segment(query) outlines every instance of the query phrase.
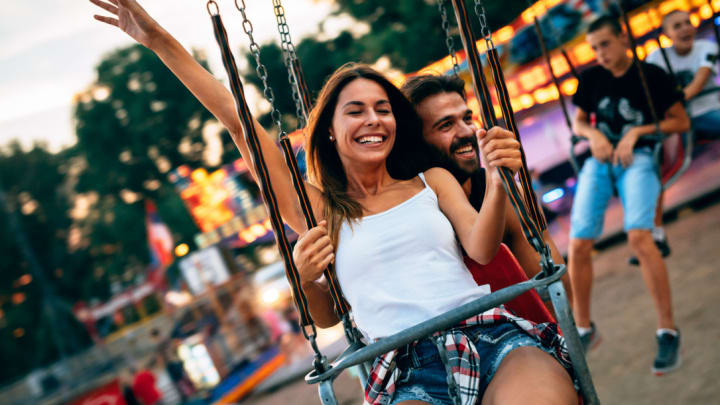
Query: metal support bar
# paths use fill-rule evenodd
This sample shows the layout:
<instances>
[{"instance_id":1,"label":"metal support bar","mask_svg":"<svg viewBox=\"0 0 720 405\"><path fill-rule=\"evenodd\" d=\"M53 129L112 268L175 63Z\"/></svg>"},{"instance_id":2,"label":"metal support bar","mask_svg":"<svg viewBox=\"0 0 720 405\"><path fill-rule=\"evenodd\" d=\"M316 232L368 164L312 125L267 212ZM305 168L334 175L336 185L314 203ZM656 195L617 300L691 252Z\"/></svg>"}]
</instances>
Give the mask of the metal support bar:
<instances>
[{"instance_id":1,"label":"metal support bar","mask_svg":"<svg viewBox=\"0 0 720 405\"><path fill-rule=\"evenodd\" d=\"M558 323L565 339L569 355L572 362L584 401L584 405L599 405L600 403L593 384L589 368L587 364L583 348L574 320L562 282L559 280L548 285L547 287L555 312Z\"/></svg>"},{"instance_id":2,"label":"metal support bar","mask_svg":"<svg viewBox=\"0 0 720 405\"><path fill-rule=\"evenodd\" d=\"M333 381L332 379L328 379L320 382L318 388L319 396L323 405L338 405L335 393L332 385Z\"/></svg>"},{"instance_id":3,"label":"metal support bar","mask_svg":"<svg viewBox=\"0 0 720 405\"><path fill-rule=\"evenodd\" d=\"M334 378L346 368L368 361L372 361L377 357L414 341L429 336L438 331L447 329L466 319L507 302L531 289L557 281L565 272L565 266L560 269L549 277L544 277L544 273L540 273L532 279L501 289L495 292L472 301L457 308L390 336L380 340L352 353L342 355L324 372L320 374L312 370L305 378L308 383L315 383Z\"/></svg>"}]
</instances>

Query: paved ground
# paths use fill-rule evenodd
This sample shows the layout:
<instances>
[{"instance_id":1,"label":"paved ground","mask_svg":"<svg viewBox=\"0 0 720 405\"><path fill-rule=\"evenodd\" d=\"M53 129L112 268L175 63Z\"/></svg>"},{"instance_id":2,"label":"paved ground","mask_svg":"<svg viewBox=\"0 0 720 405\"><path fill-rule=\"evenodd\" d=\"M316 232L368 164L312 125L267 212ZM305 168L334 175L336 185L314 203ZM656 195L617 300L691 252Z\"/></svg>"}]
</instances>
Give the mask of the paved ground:
<instances>
[{"instance_id":1,"label":"paved ground","mask_svg":"<svg viewBox=\"0 0 720 405\"><path fill-rule=\"evenodd\" d=\"M668 224L667 229L674 253L668 260L677 319L683 334L683 367L676 372L663 377L651 376L650 366L654 353L654 311L639 272L625 264L629 251L625 244L619 243L600 252L594 258L596 277L593 299L593 313L604 340L600 346L589 354L589 362L601 401L605 404L720 404L720 385L716 382L720 374L720 323L716 312L720 305L720 203L696 212L687 209L679 213L676 221ZM309 405L319 403L316 388L298 381L271 393L250 398L245 403ZM345 373L334 384L340 404L361 404L360 384Z\"/></svg>"}]
</instances>

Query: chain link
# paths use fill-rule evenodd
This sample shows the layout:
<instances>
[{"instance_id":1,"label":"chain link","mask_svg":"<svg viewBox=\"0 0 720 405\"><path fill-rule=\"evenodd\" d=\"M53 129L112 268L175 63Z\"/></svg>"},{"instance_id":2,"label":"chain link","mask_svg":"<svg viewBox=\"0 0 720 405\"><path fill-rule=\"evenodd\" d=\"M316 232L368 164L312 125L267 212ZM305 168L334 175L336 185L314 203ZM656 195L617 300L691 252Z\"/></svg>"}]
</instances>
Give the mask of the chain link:
<instances>
[{"instance_id":1,"label":"chain link","mask_svg":"<svg viewBox=\"0 0 720 405\"><path fill-rule=\"evenodd\" d=\"M447 16L446 5L446 0L438 0L438 9L440 13L442 21L442 24L441 24L446 36L445 41L448 51L452 61L454 74L457 76L459 76L460 69L456 55L456 50L453 38L450 31L450 25L449 20Z\"/></svg>"},{"instance_id":2,"label":"chain link","mask_svg":"<svg viewBox=\"0 0 720 405\"><path fill-rule=\"evenodd\" d=\"M477 16L480 24L481 34L485 40L488 45L488 49L494 46L492 39L491 31L487 22L487 18L485 8L481 0L474 0L474 9Z\"/></svg>"},{"instance_id":3,"label":"chain link","mask_svg":"<svg viewBox=\"0 0 720 405\"><path fill-rule=\"evenodd\" d=\"M293 67L292 63L297 57L285 16L285 12L280 0L273 0L274 12L281 41L281 48L283 52L283 60L287 70L289 83L291 88L292 96L296 109L296 116L298 120L298 128L304 127L306 123L302 102L299 92L296 78L293 72Z\"/></svg>"},{"instance_id":4,"label":"chain link","mask_svg":"<svg viewBox=\"0 0 720 405\"><path fill-rule=\"evenodd\" d=\"M241 4L238 4L238 0L235 0L236 7L240 12L243 18L242 27L249 39L250 43L249 49L256 62L256 69L257 75L261 78L263 85L263 94L271 106L271 117L278 127L280 138L283 138L286 134L282 126L281 115L274 102L274 93L268 82L268 78L267 69L260 59L260 48L254 39L253 32L253 26L251 21L247 18L245 0L239 0Z\"/></svg>"}]
</instances>

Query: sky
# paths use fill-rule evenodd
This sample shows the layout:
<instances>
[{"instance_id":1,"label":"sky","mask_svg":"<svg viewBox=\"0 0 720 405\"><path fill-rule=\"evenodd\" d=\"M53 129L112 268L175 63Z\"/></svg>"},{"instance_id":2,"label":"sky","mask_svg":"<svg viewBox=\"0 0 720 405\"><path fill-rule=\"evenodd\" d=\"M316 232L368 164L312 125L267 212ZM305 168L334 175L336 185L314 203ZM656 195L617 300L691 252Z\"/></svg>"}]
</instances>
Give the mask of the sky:
<instances>
[{"instance_id":1,"label":"sky","mask_svg":"<svg viewBox=\"0 0 720 405\"><path fill-rule=\"evenodd\" d=\"M36 141L44 141L53 152L76 143L72 121L72 102L74 95L84 90L96 79L95 68L104 55L119 47L129 46L134 41L118 29L94 20L91 15L105 13L87 0L34 0L30 1L4 1L0 18L0 147L17 138L26 148ZM212 70L217 74L224 72L204 0L145 0L140 3L151 15L187 48L193 48L205 50ZM301 38L318 33L318 25L332 10L332 2L328 0L287 0L283 3L293 42L297 44ZM255 38L260 44L279 40L271 0L246 0L248 16L255 27ZM232 0L217 0L233 51L247 48L247 39L241 28L241 17ZM325 23L326 32L330 33L352 23L346 18L336 18ZM238 61L243 59L236 55Z\"/></svg>"}]
</instances>

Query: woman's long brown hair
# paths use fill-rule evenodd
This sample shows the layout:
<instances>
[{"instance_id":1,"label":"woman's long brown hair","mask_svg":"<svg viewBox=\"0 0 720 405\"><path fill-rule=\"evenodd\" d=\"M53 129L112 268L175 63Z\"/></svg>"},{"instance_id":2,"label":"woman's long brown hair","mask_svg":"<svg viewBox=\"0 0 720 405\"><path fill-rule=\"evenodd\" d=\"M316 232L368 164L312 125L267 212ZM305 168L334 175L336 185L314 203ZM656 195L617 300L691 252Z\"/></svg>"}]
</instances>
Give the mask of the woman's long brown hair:
<instances>
[{"instance_id":1,"label":"woman's long brown hair","mask_svg":"<svg viewBox=\"0 0 720 405\"><path fill-rule=\"evenodd\" d=\"M307 157L309 180L322 190L324 203L324 215L328 223L328 231L333 244L337 246L339 230L344 221L350 221L362 217L362 206L347 194L348 182L345 171L335 146L329 137L333 117L340 92L352 81L361 78L376 82L386 91L396 123L396 136L394 145L386 161L386 167L391 178L402 180L410 179L431 167L434 160L434 152L422 137L422 123L414 108L398 88L377 71L364 64L347 63L332 74L323 87L313 109L310 114L307 129L308 137L307 144L308 152Z\"/></svg>"}]
</instances>

